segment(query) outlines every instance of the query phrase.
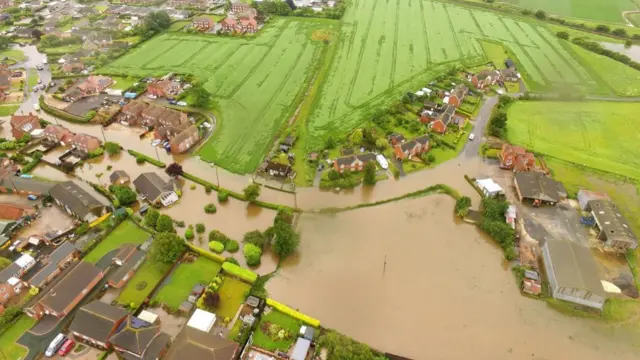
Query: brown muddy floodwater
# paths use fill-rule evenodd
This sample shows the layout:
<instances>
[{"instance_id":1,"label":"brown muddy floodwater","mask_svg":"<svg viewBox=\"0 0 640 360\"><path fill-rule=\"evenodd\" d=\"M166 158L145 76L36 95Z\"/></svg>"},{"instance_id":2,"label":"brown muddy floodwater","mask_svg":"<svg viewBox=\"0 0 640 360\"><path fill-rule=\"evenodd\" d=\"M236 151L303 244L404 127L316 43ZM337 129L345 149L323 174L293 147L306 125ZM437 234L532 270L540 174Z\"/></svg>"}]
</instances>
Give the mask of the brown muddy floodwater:
<instances>
[{"instance_id":1,"label":"brown muddy floodwater","mask_svg":"<svg viewBox=\"0 0 640 360\"><path fill-rule=\"evenodd\" d=\"M544 302L526 298L520 295L511 273L502 266L502 254L471 225L455 223L452 215L454 201L445 195L436 195L332 215L303 214L299 226L302 236L299 256L281 268L278 275L267 284L270 296L320 320L323 326L335 329L381 350L416 359L542 359L549 360L580 359L584 360L639 359L640 350L629 345L634 341L631 335L597 321L569 317L547 307Z\"/></svg>"}]
</instances>

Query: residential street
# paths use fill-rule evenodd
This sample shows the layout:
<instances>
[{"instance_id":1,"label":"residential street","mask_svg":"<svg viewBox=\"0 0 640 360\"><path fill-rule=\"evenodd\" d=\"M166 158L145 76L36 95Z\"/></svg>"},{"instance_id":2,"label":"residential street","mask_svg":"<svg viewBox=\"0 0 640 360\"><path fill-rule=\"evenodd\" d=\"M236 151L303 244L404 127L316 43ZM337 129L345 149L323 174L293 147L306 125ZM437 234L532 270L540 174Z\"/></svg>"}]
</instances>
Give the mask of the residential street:
<instances>
[{"instance_id":1,"label":"residential street","mask_svg":"<svg viewBox=\"0 0 640 360\"><path fill-rule=\"evenodd\" d=\"M36 65L42 65L44 60L46 59L46 55L40 53L35 46L29 45L21 47L14 45L16 49L23 51L27 57L25 62L19 63L13 66L13 68L24 68L27 74L29 69L35 69ZM28 80L25 80L25 87L24 92L25 96L25 100L15 114L27 114L30 112L35 112L34 104L38 104L39 96L45 92L43 91L34 92L27 86ZM43 70L39 71L38 72L39 77L45 85L50 82L52 78L48 65L45 65Z\"/></svg>"},{"instance_id":2,"label":"residential street","mask_svg":"<svg viewBox=\"0 0 640 360\"><path fill-rule=\"evenodd\" d=\"M474 126L472 132L475 136L474 140L469 140L460 155L465 158L473 158L479 156L479 150L482 143L485 129L494 107L498 102L498 97L496 96L486 98L474 122Z\"/></svg>"}]
</instances>

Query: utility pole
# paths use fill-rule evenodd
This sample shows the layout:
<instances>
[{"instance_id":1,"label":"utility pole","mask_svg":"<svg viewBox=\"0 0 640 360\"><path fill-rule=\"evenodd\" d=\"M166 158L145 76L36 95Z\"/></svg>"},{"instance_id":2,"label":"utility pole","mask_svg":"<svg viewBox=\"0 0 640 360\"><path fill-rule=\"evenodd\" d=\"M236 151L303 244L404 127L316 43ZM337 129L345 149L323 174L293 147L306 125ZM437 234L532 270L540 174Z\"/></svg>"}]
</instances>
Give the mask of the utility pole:
<instances>
[{"instance_id":1,"label":"utility pole","mask_svg":"<svg viewBox=\"0 0 640 360\"><path fill-rule=\"evenodd\" d=\"M157 157L157 160L160 161L158 150L156 145L155 148L154 146Z\"/></svg>"},{"instance_id":2,"label":"utility pole","mask_svg":"<svg viewBox=\"0 0 640 360\"><path fill-rule=\"evenodd\" d=\"M386 253L385 255L383 269L383 277L386 271L386 267L387 261L386 262L387 257Z\"/></svg>"},{"instance_id":3,"label":"utility pole","mask_svg":"<svg viewBox=\"0 0 640 360\"><path fill-rule=\"evenodd\" d=\"M220 187L220 183L219 179L218 168L216 164L214 163L216 162L212 162L211 165L213 165L216 173L217 183L218 188Z\"/></svg>"}]
</instances>

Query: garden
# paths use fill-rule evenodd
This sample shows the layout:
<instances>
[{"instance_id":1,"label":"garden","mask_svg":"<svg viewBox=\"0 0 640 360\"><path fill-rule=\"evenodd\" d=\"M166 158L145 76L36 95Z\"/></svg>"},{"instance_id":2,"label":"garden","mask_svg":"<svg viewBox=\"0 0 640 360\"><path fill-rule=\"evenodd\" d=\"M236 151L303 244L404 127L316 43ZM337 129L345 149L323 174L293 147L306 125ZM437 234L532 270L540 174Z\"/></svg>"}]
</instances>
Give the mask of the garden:
<instances>
[{"instance_id":1,"label":"garden","mask_svg":"<svg viewBox=\"0 0 640 360\"><path fill-rule=\"evenodd\" d=\"M131 221L124 221L117 227L90 252L85 256L84 260L91 263L95 263L100 260L103 256L111 251L119 248L125 244L132 244L137 245L141 244L149 238L150 234L140 228Z\"/></svg>"},{"instance_id":2,"label":"garden","mask_svg":"<svg viewBox=\"0 0 640 360\"><path fill-rule=\"evenodd\" d=\"M260 348L270 351L274 351L278 350L286 352L294 343L297 337L297 334L303 322L275 309L273 309L263 315L258 325L256 330L253 334L254 345Z\"/></svg>"},{"instance_id":3,"label":"garden","mask_svg":"<svg viewBox=\"0 0 640 360\"><path fill-rule=\"evenodd\" d=\"M20 337L34 325L36 324L36 320L22 314L14 324L7 328L5 330L0 336L0 346L3 356L7 359L24 359L28 352L26 348L18 344L17 341Z\"/></svg>"},{"instance_id":4,"label":"garden","mask_svg":"<svg viewBox=\"0 0 640 360\"><path fill-rule=\"evenodd\" d=\"M188 298L194 285L199 284L205 285L210 283L214 277L218 274L222 265L203 256L200 256L192 262L183 261L169 277L165 284L155 296L153 300L157 300L172 309L177 310L182 302Z\"/></svg>"},{"instance_id":5,"label":"garden","mask_svg":"<svg viewBox=\"0 0 640 360\"><path fill-rule=\"evenodd\" d=\"M171 268L172 264L161 262L154 259L148 256L144 263L140 267L132 278L128 282L116 300L118 303L135 308L141 304L153 290L167 272Z\"/></svg>"}]
</instances>

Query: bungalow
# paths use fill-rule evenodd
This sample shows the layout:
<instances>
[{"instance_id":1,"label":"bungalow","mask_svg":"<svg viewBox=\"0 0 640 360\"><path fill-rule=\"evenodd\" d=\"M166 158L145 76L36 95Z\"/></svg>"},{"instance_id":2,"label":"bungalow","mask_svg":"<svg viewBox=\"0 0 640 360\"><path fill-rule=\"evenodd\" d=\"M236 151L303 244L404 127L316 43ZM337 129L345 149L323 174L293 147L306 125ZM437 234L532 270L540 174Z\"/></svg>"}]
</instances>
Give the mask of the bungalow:
<instances>
[{"instance_id":1,"label":"bungalow","mask_svg":"<svg viewBox=\"0 0 640 360\"><path fill-rule=\"evenodd\" d=\"M559 299L602 310L606 299L605 293L600 280L597 266L589 249L573 241L548 238L542 246L542 254L545 268L549 282L549 287L553 297Z\"/></svg>"},{"instance_id":2,"label":"bungalow","mask_svg":"<svg viewBox=\"0 0 640 360\"><path fill-rule=\"evenodd\" d=\"M112 273L107 282L111 287L116 288L122 288L127 282L134 274L144 261L146 257L146 253L140 250L135 249L132 253L122 264L116 271Z\"/></svg>"},{"instance_id":3,"label":"bungalow","mask_svg":"<svg viewBox=\"0 0 640 360\"><path fill-rule=\"evenodd\" d=\"M75 134L71 139L69 143L72 147L86 155L97 150L97 149L101 147L102 143L99 138L86 134Z\"/></svg>"},{"instance_id":4,"label":"bungalow","mask_svg":"<svg viewBox=\"0 0 640 360\"><path fill-rule=\"evenodd\" d=\"M119 307L113 306L98 300L95 300L80 308L68 329L78 341L85 343L91 346L105 350L110 348L110 339L126 321L129 315L127 311Z\"/></svg>"},{"instance_id":5,"label":"bungalow","mask_svg":"<svg viewBox=\"0 0 640 360\"><path fill-rule=\"evenodd\" d=\"M271 176L282 178L291 178L295 177L295 172L289 164L284 164L268 161L265 168L265 173Z\"/></svg>"},{"instance_id":6,"label":"bungalow","mask_svg":"<svg viewBox=\"0 0 640 360\"><path fill-rule=\"evenodd\" d=\"M28 254L24 254L16 260L16 261L9 265L0 272L0 283L5 283L11 278L20 278L28 271L35 266L36 262L32 256Z\"/></svg>"},{"instance_id":7,"label":"bungalow","mask_svg":"<svg viewBox=\"0 0 640 360\"><path fill-rule=\"evenodd\" d=\"M411 160L414 156L418 156L428 151L430 147L429 142L429 138L426 134L422 136L418 137L411 141L396 145L394 148L394 152L396 159L401 160L407 159Z\"/></svg>"},{"instance_id":8,"label":"bungalow","mask_svg":"<svg viewBox=\"0 0 640 360\"><path fill-rule=\"evenodd\" d=\"M59 183L53 186L50 190L50 194L57 204L70 214L84 221L90 222L106 214L110 205L108 201L101 196L93 189L88 185L82 182L68 181L67 182Z\"/></svg>"},{"instance_id":9,"label":"bungalow","mask_svg":"<svg viewBox=\"0 0 640 360\"><path fill-rule=\"evenodd\" d=\"M480 89L484 89L484 88L495 84L499 79L500 81L501 73L497 70L485 69L476 74L471 76L471 81L476 88Z\"/></svg>"},{"instance_id":10,"label":"bungalow","mask_svg":"<svg viewBox=\"0 0 640 360\"><path fill-rule=\"evenodd\" d=\"M24 309L26 314L36 319L39 319L46 314L52 315L61 319L68 315L75 307L100 281L104 275L101 269L92 264L82 261L72 270L58 283L54 286L37 301L31 306Z\"/></svg>"},{"instance_id":11,"label":"bungalow","mask_svg":"<svg viewBox=\"0 0 640 360\"><path fill-rule=\"evenodd\" d=\"M194 124L186 129L180 132L176 135L170 140L170 149L173 154L178 154L183 153L187 151L193 146L199 142L201 138L200 133L198 129Z\"/></svg>"},{"instance_id":12,"label":"bungalow","mask_svg":"<svg viewBox=\"0 0 640 360\"><path fill-rule=\"evenodd\" d=\"M12 115L10 122L12 134L15 139L20 139L26 134L31 134L32 130L41 129L40 122L38 116L31 113L27 115Z\"/></svg>"},{"instance_id":13,"label":"bungalow","mask_svg":"<svg viewBox=\"0 0 640 360\"><path fill-rule=\"evenodd\" d=\"M76 101L87 96L96 95L100 93L110 86L113 82L111 78L103 76L92 75L84 79L79 81L68 89L63 95L63 99L69 102Z\"/></svg>"},{"instance_id":14,"label":"bungalow","mask_svg":"<svg viewBox=\"0 0 640 360\"><path fill-rule=\"evenodd\" d=\"M591 215L595 220L595 226L599 230L598 239L603 241L605 250L611 251L624 254L630 249L636 249L638 245L638 240L625 217L621 213L615 204L609 200L592 200L588 202L588 207L591 211Z\"/></svg>"},{"instance_id":15,"label":"bungalow","mask_svg":"<svg viewBox=\"0 0 640 360\"><path fill-rule=\"evenodd\" d=\"M123 170L115 170L110 176L110 182L115 185L121 185L129 182L130 178L128 174Z\"/></svg>"},{"instance_id":16,"label":"bungalow","mask_svg":"<svg viewBox=\"0 0 640 360\"><path fill-rule=\"evenodd\" d=\"M70 130L60 125L50 124L44 129L44 136L46 140L52 143L65 145L70 144L72 139L74 135Z\"/></svg>"},{"instance_id":17,"label":"bungalow","mask_svg":"<svg viewBox=\"0 0 640 360\"><path fill-rule=\"evenodd\" d=\"M45 266L29 279L29 284L34 287L43 288L62 272L62 270L68 266L79 254L79 252L71 242L65 242L57 248L51 253L43 258L40 262Z\"/></svg>"},{"instance_id":18,"label":"bungalow","mask_svg":"<svg viewBox=\"0 0 640 360\"><path fill-rule=\"evenodd\" d=\"M535 158L533 154L528 152L522 147L504 143L498 155L500 162L500 168L516 171L532 171L535 167Z\"/></svg>"},{"instance_id":19,"label":"bungalow","mask_svg":"<svg viewBox=\"0 0 640 360\"><path fill-rule=\"evenodd\" d=\"M176 192L177 186L173 180L165 181L155 172L142 173L138 178L135 179L133 183L137 191L141 194L143 198L153 204L159 201L163 206L168 206L176 202L179 198Z\"/></svg>"},{"instance_id":20,"label":"bungalow","mask_svg":"<svg viewBox=\"0 0 640 360\"><path fill-rule=\"evenodd\" d=\"M160 331L160 324L152 324L137 317L129 315L123 325L119 328L117 333L112 336L109 341L120 357L126 359L143 359L148 360L161 358L166 351L171 340L169 335Z\"/></svg>"},{"instance_id":21,"label":"bungalow","mask_svg":"<svg viewBox=\"0 0 640 360\"><path fill-rule=\"evenodd\" d=\"M344 173L344 171L362 171L367 163L376 161L376 155L373 153L363 153L361 154L344 156L336 159L333 164L335 170L340 173Z\"/></svg>"},{"instance_id":22,"label":"bungalow","mask_svg":"<svg viewBox=\"0 0 640 360\"><path fill-rule=\"evenodd\" d=\"M211 332L206 332L190 326L184 326L176 338L163 359L168 360L199 359L231 360L237 357L239 348L238 344Z\"/></svg>"},{"instance_id":23,"label":"bungalow","mask_svg":"<svg viewBox=\"0 0 640 360\"><path fill-rule=\"evenodd\" d=\"M208 31L213 25L214 24L212 19L206 16L198 16L200 17L195 17L192 22L192 26L200 31Z\"/></svg>"},{"instance_id":24,"label":"bungalow","mask_svg":"<svg viewBox=\"0 0 640 360\"><path fill-rule=\"evenodd\" d=\"M514 183L519 200L522 202L526 199L531 201L535 204L546 203L554 205L567 197L567 192L562 183L549 178L543 174L538 172L516 172L514 179Z\"/></svg>"},{"instance_id":25,"label":"bungalow","mask_svg":"<svg viewBox=\"0 0 640 360\"><path fill-rule=\"evenodd\" d=\"M465 85L461 84L459 84L452 90L450 95L448 97L448 104L455 107L459 107L464 99L464 98L468 91L468 89Z\"/></svg>"}]
</instances>

